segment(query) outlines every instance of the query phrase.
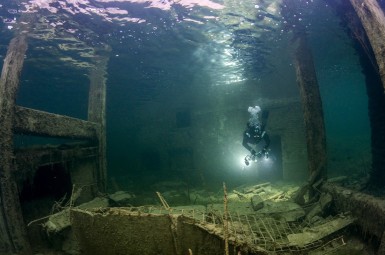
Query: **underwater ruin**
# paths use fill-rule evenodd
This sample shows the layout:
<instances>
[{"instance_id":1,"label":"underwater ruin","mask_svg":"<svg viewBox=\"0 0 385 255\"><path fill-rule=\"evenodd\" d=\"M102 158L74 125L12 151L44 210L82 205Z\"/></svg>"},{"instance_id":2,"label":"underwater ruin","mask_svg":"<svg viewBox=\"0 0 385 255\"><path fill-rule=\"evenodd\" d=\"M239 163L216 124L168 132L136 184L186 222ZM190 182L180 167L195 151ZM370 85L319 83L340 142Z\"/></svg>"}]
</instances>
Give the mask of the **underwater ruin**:
<instances>
[{"instance_id":1,"label":"underwater ruin","mask_svg":"<svg viewBox=\"0 0 385 255\"><path fill-rule=\"evenodd\" d=\"M385 254L385 93L385 2L377 0L201 0L62 0L3 0L0 5L0 55L2 72L0 82L0 254L187 254L191 255L232 254ZM249 116L248 108L255 106L267 112L263 130L270 136L263 154L247 151L242 145L242 134Z\"/></svg>"}]
</instances>

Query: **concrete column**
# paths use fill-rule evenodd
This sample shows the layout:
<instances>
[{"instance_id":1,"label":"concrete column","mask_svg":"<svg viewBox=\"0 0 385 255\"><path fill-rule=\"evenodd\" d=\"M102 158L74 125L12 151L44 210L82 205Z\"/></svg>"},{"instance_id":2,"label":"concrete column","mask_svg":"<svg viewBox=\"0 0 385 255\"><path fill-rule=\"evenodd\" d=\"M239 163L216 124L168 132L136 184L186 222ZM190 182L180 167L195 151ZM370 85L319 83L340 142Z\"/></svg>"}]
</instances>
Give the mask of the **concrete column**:
<instances>
[{"instance_id":1,"label":"concrete column","mask_svg":"<svg viewBox=\"0 0 385 255\"><path fill-rule=\"evenodd\" d=\"M1 236L0 241L0 253L5 254L10 254L14 253L23 254L31 254L31 248L29 244L21 210L17 186L15 179L16 168L14 162L13 133L13 129L15 109L15 99L19 85L19 79L24 62L24 58L27 48L27 41L25 35L20 35L11 40L4 63L1 75L0 84L0 177L0 232Z\"/></svg>"},{"instance_id":2,"label":"concrete column","mask_svg":"<svg viewBox=\"0 0 385 255\"><path fill-rule=\"evenodd\" d=\"M321 177L326 177L327 173L326 142L325 128L323 114L322 102L311 51L307 44L306 35L299 32L296 39L296 51L294 57L297 74L297 78L301 96L304 115L305 128L307 145L310 178L309 179L310 184Z\"/></svg>"},{"instance_id":3,"label":"concrete column","mask_svg":"<svg viewBox=\"0 0 385 255\"><path fill-rule=\"evenodd\" d=\"M384 90L385 90L385 16L383 11L379 5L377 0L350 0L350 1L359 17L368 37L374 53L378 66Z\"/></svg>"},{"instance_id":4,"label":"concrete column","mask_svg":"<svg viewBox=\"0 0 385 255\"><path fill-rule=\"evenodd\" d=\"M107 68L109 57L108 58L109 49L107 49L104 56L100 56L96 58L95 63L95 67L91 71L89 76L90 78L89 103L88 108L88 120L92 122L98 123L100 125L100 129L98 133L99 157L99 164L98 169L95 173L96 178L98 185L99 190L102 192L106 192L107 174L106 147L106 82Z\"/></svg>"}]
</instances>

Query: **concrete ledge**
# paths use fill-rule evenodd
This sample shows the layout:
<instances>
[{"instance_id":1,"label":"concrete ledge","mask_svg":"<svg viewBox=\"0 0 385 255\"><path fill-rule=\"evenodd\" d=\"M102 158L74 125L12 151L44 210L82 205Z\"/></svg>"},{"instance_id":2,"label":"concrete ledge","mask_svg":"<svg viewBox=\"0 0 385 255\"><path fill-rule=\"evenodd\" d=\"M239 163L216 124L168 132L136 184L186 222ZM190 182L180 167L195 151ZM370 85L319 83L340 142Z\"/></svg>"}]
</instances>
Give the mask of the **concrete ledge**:
<instances>
[{"instance_id":1,"label":"concrete ledge","mask_svg":"<svg viewBox=\"0 0 385 255\"><path fill-rule=\"evenodd\" d=\"M335 206L338 211L345 212L350 211L353 216L357 218L357 224L361 227L364 232L374 236L381 240L385 229L385 201L381 199L373 197L373 196L341 187L330 183L325 183L321 189L326 192L329 192L333 197Z\"/></svg>"},{"instance_id":2,"label":"concrete ledge","mask_svg":"<svg viewBox=\"0 0 385 255\"><path fill-rule=\"evenodd\" d=\"M19 106L15 106L14 132L32 135L54 137L68 138L79 139L96 140L99 127L100 126L96 123L74 118L32 109Z\"/></svg>"}]
</instances>

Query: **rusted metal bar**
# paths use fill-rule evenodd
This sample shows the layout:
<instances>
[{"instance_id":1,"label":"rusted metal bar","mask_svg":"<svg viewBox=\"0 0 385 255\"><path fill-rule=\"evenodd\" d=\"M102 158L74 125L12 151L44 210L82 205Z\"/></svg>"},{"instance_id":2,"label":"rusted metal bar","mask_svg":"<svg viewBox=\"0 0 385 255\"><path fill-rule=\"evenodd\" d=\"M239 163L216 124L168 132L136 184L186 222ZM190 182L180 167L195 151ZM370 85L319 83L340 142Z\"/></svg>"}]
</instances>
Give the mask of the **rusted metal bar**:
<instances>
[{"instance_id":1,"label":"rusted metal bar","mask_svg":"<svg viewBox=\"0 0 385 255\"><path fill-rule=\"evenodd\" d=\"M23 254L31 254L31 248L29 244L21 210L17 186L15 179L15 170L13 147L13 125L15 110L15 99L19 84L19 79L24 62L24 58L27 48L27 41L25 35L17 35L10 43L4 62L0 80L0 173L0 218L1 224L0 253L5 254L10 254L14 253Z\"/></svg>"},{"instance_id":2,"label":"rusted metal bar","mask_svg":"<svg viewBox=\"0 0 385 255\"><path fill-rule=\"evenodd\" d=\"M89 103L88 108L88 120L99 124L100 126L99 132L97 134L99 145L99 168L96 174L97 181L99 190L103 192L106 191L107 173L106 146L106 83L107 67L109 59L108 57L109 49L104 49L106 55L98 57L95 61L95 68L92 69L89 76L90 78Z\"/></svg>"},{"instance_id":3,"label":"rusted metal bar","mask_svg":"<svg viewBox=\"0 0 385 255\"><path fill-rule=\"evenodd\" d=\"M46 112L18 106L15 107L14 130L17 133L41 136L68 138L79 139L96 140L100 128L99 124L83 120L61 115Z\"/></svg>"}]
</instances>

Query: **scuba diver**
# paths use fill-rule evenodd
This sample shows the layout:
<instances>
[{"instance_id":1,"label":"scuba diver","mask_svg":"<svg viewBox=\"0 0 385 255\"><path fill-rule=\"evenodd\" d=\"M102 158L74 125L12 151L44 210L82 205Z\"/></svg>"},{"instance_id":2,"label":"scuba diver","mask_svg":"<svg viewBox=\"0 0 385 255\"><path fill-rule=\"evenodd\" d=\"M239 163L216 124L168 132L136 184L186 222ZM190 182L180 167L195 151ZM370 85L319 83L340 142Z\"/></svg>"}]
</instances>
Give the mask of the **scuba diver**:
<instances>
[{"instance_id":1,"label":"scuba diver","mask_svg":"<svg viewBox=\"0 0 385 255\"><path fill-rule=\"evenodd\" d=\"M265 126L268 115L268 111L262 111L258 105L254 107L249 107L248 112L250 113L250 117L247 123L247 128L243 134L243 140L242 145L252 154L245 156L245 164L248 165L250 161L257 161L257 159L263 157L268 158L269 156L268 152L268 148L270 144L270 139L268 135L265 130ZM261 150L257 154L256 149L257 145L261 142L262 138L265 144Z\"/></svg>"}]
</instances>

